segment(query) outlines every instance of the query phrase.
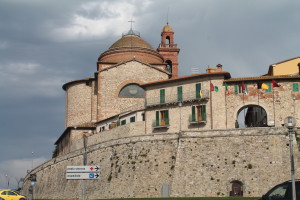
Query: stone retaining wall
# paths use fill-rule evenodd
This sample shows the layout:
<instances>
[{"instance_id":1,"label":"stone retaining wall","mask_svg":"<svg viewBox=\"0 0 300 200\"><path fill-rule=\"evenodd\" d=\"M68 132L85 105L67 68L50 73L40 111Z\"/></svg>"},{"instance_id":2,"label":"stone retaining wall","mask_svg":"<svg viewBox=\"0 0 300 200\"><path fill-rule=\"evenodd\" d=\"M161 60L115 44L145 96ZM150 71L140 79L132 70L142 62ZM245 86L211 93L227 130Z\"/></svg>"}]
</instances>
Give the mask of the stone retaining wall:
<instances>
[{"instance_id":1,"label":"stone retaining wall","mask_svg":"<svg viewBox=\"0 0 300 200\"><path fill-rule=\"evenodd\" d=\"M290 178L289 142L285 128L255 128L251 129L240 129L204 131L184 131L180 133L148 134L136 135L119 139L113 139L89 146L87 150L88 165L101 165L101 178L97 180L87 180L87 199L143 197L161 197L162 187L166 183L170 188L170 196L176 197L209 196L229 196L232 181L237 180L243 183L244 196L261 196L271 187ZM31 172L37 174L37 181L34 190L35 198L42 199L81 199L82 180L66 180L65 175L67 165L82 165L82 149L51 160L36 168ZM296 175L299 174L299 151L295 141L295 159ZM28 175L24 180L23 193L27 192L30 185Z\"/></svg>"}]
</instances>

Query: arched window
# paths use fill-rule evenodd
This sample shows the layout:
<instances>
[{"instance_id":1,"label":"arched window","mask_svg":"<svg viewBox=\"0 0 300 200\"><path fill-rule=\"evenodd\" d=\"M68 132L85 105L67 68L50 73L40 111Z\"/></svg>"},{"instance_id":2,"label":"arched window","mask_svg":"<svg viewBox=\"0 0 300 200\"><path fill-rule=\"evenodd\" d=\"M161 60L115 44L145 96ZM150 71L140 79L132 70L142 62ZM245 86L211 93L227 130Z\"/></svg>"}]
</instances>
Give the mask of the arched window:
<instances>
[{"instance_id":1,"label":"arched window","mask_svg":"<svg viewBox=\"0 0 300 200\"><path fill-rule=\"evenodd\" d=\"M132 83L127 85L122 88L119 94L119 97L133 97L131 98L140 97L145 97L145 92L143 88L142 88L137 84Z\"/></svg>"},{"instance_id":2,"label":"arched window","mask_svg":"<svg viewBox=\"0 0 300 200\"><path fill-rule=\"evenodd\" d=\"M172 62L169 60L167 60L166 63L167 64L166 67L166 71L170 73L172 73Z\"/></svg>"},{"instance_id":3,"label":"arched window","mask_svg":"<svg viewBox=\"0 0 300 200\"><path fill-rule=\"evenodd\" d=\"M166 38L166 44L169 45L170 45L170 37L168 35Z\"/></svg>"}]
</instances>

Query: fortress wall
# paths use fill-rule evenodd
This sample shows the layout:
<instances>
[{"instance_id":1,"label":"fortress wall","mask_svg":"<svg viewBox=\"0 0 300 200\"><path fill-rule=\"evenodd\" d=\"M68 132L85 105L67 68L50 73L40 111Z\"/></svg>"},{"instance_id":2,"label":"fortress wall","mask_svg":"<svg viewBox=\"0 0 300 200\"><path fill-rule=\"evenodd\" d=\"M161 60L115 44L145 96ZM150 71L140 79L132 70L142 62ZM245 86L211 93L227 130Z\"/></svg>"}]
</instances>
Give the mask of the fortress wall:
<instances>
[{"instance_id":1,"label":"fortress wall","mask_svg":"<svg viewBox=\"0 0 300 200\"><path fill-rule=\"evenodd\" d=\"M98 132L95 134L87 137L87 145L89 146L94 145L108 141L113 140L117 140L117 139L130 137L143 135L145 132L145 122L143 121L138 121L140 122L136 122L127 124L120 126L118 126L115 128L101 132ZM78 149L83 148L83 138L78 139L78 138L75 140L73 140L72 149L74 150Z\"/></svg>"},{"instance_id":2,"label":"fortress wall","mask_svg":"<svg viewBox=\"0 0 300 200\"><path fill-rule=\"evenodd\" d=\"M242 182L244 187L244 196L262 196L271 186L290 179L290 170L288 138L285 133L286 128L254 128L252 129L242 129L182 132L181 134L166 134L142 135L107 141L87 147L88 165L101 165L101 178L97 180L87 180L87 199L141 197L161 197L162 184L167 184L171 187L170 196L228 196L231 189L231 181L238 180ZM37 181L34 190L36 199L81 199L82 180L65 180L66 166L71 165L82 165L82 152L79 150L51 160L33 170L37 175ZM295 158L296 174L299 174L299 152L295 141ZM30 183L27 176L24 181L23 192L27 193Z\"/></svg>"}]
</instances>

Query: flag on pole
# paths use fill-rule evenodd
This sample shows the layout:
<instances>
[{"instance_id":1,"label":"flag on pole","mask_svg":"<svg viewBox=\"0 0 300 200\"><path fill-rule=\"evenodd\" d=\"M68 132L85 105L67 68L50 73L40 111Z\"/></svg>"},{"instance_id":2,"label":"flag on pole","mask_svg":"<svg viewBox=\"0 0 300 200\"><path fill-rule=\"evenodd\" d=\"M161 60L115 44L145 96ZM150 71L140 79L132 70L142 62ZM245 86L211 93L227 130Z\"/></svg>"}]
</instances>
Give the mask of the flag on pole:
<instances>
[{"instance_id":1,"label":"flag on pole","mask_svg":"<svg viewBox=\"0 0 300 200\"><path fill-rule=\"evenodd\" d=\"M215 86L214 89L217 93L219 91L218 86Z\"/></svg>"},{"instance_id":2,"label":"flag on pole","mask_svg":"<svg viewBox=\"0 0 300 200\"><path fill-rule=\"evenodd\" d=\"M244 82L242 82L242 93L247 94L247 92Z\"/></svg>"},{"instance_id":3,"label":"flag on pole","mask_svg":"<svg viewBox=\"0 0 300 200\"><path fill-rule=\"evenodd\" d=\"M210 84L210 90L213 91L214 91L214 86L211 82Z\"/></svg>"},{"instance_id":4,"label":"flag on pole","mask_svg":"<svg viewBox=\"0 0 300 200\"><path fill-rule=\"evenodd\" d=\"M224 83L225 89L225 91L228 91L228 84L226 83Z\"/></svg>"},{"instance_id":5,"label":"flag on pole","mask_svg":"<svg viewBox=\"0 0 300 200\"><path fill-rule=\"evenodd\" d=\"M269 86L267 84L263 83L262 82L261 89L268 90L269 88Z\"/></svg>"},{"instance_id":6,"label":"flag on pole","mask_svg":"<svg viewBox=\"0 0 300 200\"><path fill-rule=\"evenodd\" d=\"M272 84L273 88L276 87L280 87L280 85L274 80L272 80Z\"/></svg>"}]
</instances>

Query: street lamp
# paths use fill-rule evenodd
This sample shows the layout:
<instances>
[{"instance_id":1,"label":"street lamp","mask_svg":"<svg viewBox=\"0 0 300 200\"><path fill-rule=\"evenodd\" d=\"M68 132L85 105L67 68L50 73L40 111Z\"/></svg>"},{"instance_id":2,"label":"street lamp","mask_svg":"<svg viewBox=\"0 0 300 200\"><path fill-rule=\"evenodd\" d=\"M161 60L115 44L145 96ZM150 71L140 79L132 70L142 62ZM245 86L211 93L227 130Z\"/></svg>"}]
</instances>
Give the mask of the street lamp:
<instances>
[{"instance_id":1,"label":"street lamp","mask_svg":"<svg viewBox=\"0 0 300 200\"><path fill-rule=\"evenodd\" d=\"M291 169L292 187L292 194L293 200L296 200L296 196L295 179L294 161L293 146L293 128L295 127L296 121L294 117L290 116L287 116L285 120L285 125L288 129L289 138L290 154Z\"/></svg>"}]
</instances>

